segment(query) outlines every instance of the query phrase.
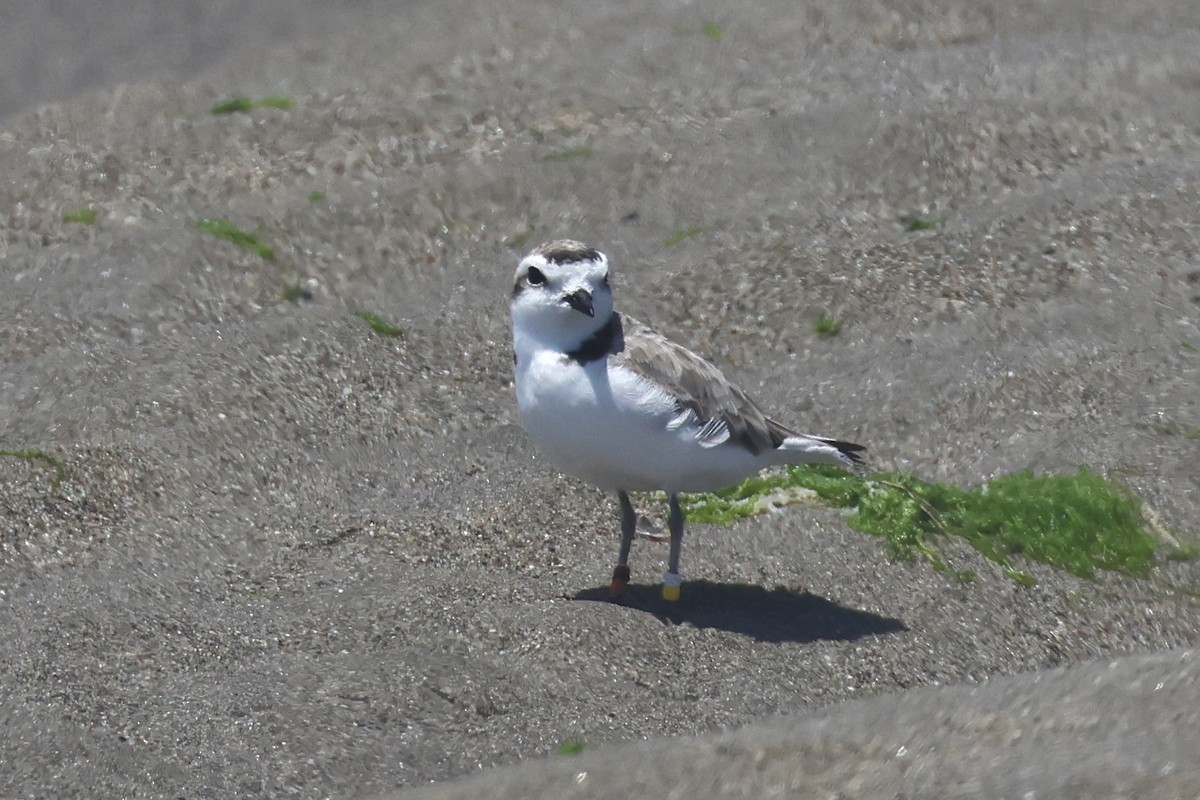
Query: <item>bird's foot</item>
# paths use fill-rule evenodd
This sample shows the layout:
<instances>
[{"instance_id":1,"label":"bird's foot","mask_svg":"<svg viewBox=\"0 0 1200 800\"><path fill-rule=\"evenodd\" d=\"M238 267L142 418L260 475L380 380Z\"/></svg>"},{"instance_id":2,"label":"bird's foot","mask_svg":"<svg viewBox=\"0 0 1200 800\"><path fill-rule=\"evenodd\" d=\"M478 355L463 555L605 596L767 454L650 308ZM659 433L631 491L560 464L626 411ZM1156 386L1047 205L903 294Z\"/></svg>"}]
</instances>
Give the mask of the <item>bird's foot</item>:
<instances>
[{"instance_id":1,"label":"bird's foot","mask_svg":"<svg viewBox=\"0 0 1200 800\"><path fill-rule=\"evenodd\" d=\"M673 572L668 570L664 575L662 590L662 599L668 602L675 602L679 601L681 594L681 585L685 576L680 572Z\"/></svg>"},{"instance_id":2,"label":"bird's foot","mask_svg":"<svg viewBox=\"0 0 1200 800\"><path fill-rule=\"evenodd\" d=\"M610 586L610 597L615 599L623 596L629 584L631 575L629 567L623 564L615 567Z\"/></svg>"}]
</instances>

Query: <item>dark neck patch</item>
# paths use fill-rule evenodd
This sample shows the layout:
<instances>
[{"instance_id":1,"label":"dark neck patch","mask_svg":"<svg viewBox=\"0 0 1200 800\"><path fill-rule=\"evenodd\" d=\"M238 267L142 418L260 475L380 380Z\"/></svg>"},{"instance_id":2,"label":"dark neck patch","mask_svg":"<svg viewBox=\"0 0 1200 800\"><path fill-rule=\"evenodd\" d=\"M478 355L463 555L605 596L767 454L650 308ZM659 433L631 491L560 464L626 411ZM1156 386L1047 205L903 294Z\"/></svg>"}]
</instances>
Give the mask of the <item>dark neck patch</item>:
<instances>
[{"instance_id":1,"label":"dark neck patch","mask_svg":"<svg viewBox=\"0 0 1200 800\"><path fill-rule=\"evenodd\" d=\"M621 352L625 346L621 319L619 314L614 312L606 323L590 337L582 342L577 348L566 353L567 357L581 365L585 365L596 360Z\"/></svg>"}]
</instances>

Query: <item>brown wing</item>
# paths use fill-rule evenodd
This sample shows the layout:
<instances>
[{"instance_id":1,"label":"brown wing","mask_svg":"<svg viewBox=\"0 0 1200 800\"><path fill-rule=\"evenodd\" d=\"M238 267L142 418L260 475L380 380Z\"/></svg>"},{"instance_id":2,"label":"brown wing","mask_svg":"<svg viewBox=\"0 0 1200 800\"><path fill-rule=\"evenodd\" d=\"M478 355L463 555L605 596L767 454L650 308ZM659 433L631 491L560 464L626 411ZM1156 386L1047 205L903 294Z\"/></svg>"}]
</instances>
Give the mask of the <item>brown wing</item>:
<instances>
[{"instance_id":1,"label":"brown wing","mask_svg":"<svg viewBox=\"0 0 1200 800\"><path fill-rule=\"evenodd\" d=\"M730 439L755 454L778 447L791 432L769 419L741 388L727 379L717 367L701 357L657 334L636 320L622 314L625 349L611 357L611 363L625 367L648 381L661 385L677 399L677 409L681 415L692 415L689 421L699 426L698 438L709 447Z\"/></svg>"}]
</instances>

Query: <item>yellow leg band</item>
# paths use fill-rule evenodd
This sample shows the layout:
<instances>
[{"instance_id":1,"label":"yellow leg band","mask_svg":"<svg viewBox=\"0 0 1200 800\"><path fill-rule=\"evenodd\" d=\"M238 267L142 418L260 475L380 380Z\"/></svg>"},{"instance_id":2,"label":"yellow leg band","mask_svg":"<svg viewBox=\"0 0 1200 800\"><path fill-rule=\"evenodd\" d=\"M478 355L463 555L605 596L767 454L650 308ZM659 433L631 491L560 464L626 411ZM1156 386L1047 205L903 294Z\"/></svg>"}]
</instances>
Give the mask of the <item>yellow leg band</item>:
<instances>
[{"instance_id":1,"label":"yellow leg band","mask_svg":"<svg viewBox=\"0 0 1200 800\"><path fill-rule=\"evenodd\" d=\"M662 596L665 601L672 602L677 602L680 598L680 588L683 581L683 574L669 571L664 574L664 580L662 590Z\"/></svg>"}]
</instances>

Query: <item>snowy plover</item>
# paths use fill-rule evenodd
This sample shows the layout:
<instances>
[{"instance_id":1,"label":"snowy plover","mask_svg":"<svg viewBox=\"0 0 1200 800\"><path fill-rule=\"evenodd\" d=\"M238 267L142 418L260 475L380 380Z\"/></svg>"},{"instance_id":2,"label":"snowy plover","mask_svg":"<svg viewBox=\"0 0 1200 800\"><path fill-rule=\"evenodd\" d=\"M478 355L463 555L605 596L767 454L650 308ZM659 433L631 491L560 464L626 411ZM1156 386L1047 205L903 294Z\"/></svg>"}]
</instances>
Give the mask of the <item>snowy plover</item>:
<instances>
[{"instance_id":1,"label":"snowy plover","mask_svg":"<svg viewBox=\"0 0 1200 800\"><path fill-rule=\"evenodd\" d=\"M769 466L817 462L852 467L860 463L861 445L797 433L769 419L747 394L708 361L615 311L606 255L576 241L562 240L544 243L522 259L517 267L511 301L516 395L521 421L528 434L561 470L617 494L621 511L622 539L610 591L619 596L629 583L627 562L637 523L629 491L664 490L669 500L670 552L662 592L667 601L678 600L682 579L679 564L684 522L678 493L711 491L735 484Z\"/></svg>"}]
</instances>

